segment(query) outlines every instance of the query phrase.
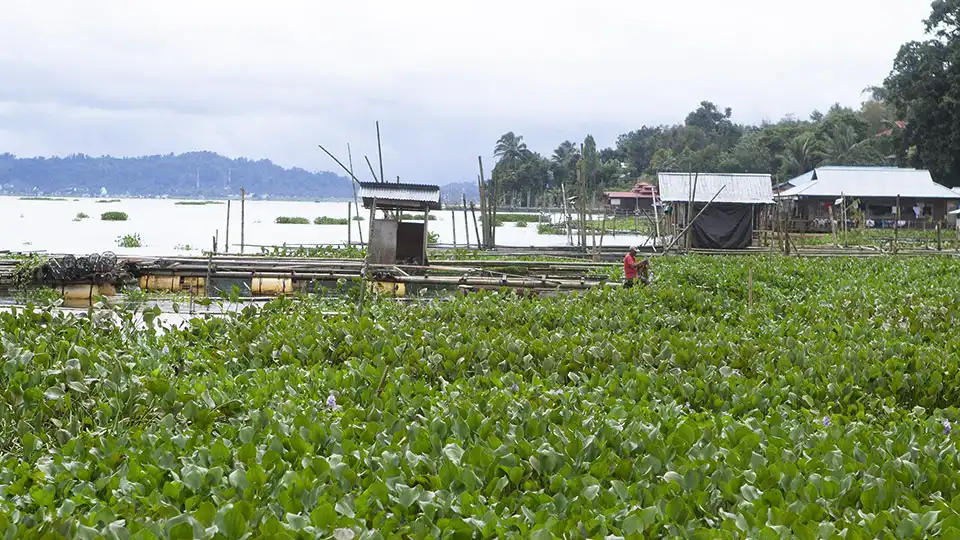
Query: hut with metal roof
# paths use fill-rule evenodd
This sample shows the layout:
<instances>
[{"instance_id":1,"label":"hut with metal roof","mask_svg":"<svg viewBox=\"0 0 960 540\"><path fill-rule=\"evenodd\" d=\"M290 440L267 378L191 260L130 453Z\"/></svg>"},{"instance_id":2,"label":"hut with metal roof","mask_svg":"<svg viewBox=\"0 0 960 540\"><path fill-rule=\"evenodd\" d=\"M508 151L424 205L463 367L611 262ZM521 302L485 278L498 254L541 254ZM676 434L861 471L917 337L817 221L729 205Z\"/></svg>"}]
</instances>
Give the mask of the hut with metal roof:
<instances>
[{"instance_id":1,"label":"hut with metal roof","mask_svg":"<svg viewBox=\"0 0 960 540\"><path fill-rule=\"evenodd\" d=\"M841 219L838 211L831 211L835 205L845 202L848 219L853 210L858 210L864 221L863 226L872 228L921 227L946 221L949 212L957 207L960 194L934 181L928 171L919 169L875 166L823 166L780 184L776 198L788 206L792 219L803 223L807 230L830 230L831 219ZM850 223L857 226L861 223Z\"/></svg>"},{"instance_id":2,"label":"hut with metal roof","mask_svg":"<svg viewBox=\"0 0 960 540\"><path fill-rule=\"evenodd\" d=\"M370 182L360 182L360 194L365 208L370 210L370 220L368 254L368 261L372 264L427 264L426 254L428 242L428 229L429 211L441 209L441 194L439 186L433 185L398 183ZM402 219L402 212L423 212L422 220L411 221ZM378 219L376 215L377 210L384 211L384 217Z\"/></svg>"},{"instance_id":3,"label":"hut with metal roof","mask_svg":"<svg viewBox=\"0 0 960 540\"><path fill-rule=\"evenodd\" d=\"M612 209L614 213L621 214L633 214L638 211L651 210L657 198L657 187L647 182L640 181L636 183L630 191L616 191L604 192L607 207Z\"/></svg>"},{"instance_id":4,"label":"hut with metal roof","mask_svg":"<svg viewBox=\"0 0 960 540\"><path fill-rule=\"evenodd\" d=\"M751 246L755 224L759 220L762 209L774 203L771 175L765 174L678 173L660 173L658 177L660 199L675 209L669 214L676 232L686 231L688 245L693 248L712 249L743 249Z\"/></svg>"}]
</instances>

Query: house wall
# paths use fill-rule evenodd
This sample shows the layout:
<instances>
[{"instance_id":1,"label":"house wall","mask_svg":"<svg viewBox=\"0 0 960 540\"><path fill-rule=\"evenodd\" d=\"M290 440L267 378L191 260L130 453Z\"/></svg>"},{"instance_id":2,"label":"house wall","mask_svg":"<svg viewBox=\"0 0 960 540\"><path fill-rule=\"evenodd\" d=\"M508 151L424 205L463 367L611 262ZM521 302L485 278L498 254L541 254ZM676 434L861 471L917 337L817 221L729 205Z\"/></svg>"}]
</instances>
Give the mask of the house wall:
<instances>
[{"instance_id":1,"label":"house wall","mask_svg":"<svg viewBox=\"0 0 960 540\"><path fill-rule=\"evenodd\" d=\"M900 197L900 221L907 221L907 226L921 226L925 223L943 222L947 220L947 212L956 207L957 202L944 199L925 200L907 197ZM793 203L791 213L793 219L809 222L811 230L816 229L816 222L822 222L830 217L829 207L834 206L834 219L840 220L840 208L835 205L836 197L804 197ZM872 220L875 227L883 227L886 223L896 220L895 206L898 200L894 197L847 197L848 204L852 204L853 200L860 200L859 207L868 220ZM913 209L918 204L922 209L919 218ZM829 231L829 223L824 227Z\"/></svg>"}]
</instances>

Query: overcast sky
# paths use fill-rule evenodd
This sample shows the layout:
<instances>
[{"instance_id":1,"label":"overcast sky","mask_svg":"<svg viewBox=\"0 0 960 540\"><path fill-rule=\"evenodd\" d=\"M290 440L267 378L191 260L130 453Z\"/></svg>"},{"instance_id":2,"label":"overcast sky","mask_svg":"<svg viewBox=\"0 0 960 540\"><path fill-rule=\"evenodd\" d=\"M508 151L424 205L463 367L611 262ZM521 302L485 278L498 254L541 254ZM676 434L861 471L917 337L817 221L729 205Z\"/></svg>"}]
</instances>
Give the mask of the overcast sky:
<instances>
[{"instance_id":1,"label":"overcast sky","mask_svg":"<svg viewBox=\"0 0 960 540\"><path fill-rule=\"evenodd\" d=\"M346 143L353 145L355 166L365 153L376 163L375 120L380 120L387 178L443 184L476 179L478 154L491 166L495 140L507 130L522 134L532 149L548 154L564 139L579 140L591 132L602 148L613 144L617 135L643 125L679 122L704 99L733 108L736 122L755 122L827 109L834 102L858 106L864 87L882 82L901 43L922 37L922 20L929 13L929 0L594 0L483 0L375 0L163 0L3 0L0 21L0 150L25 156L79 153L129 156L209 149L232 157L267 158L287 167L338 170L316 146L319 142L346 158Z\"/></svg>"}]
</instances>

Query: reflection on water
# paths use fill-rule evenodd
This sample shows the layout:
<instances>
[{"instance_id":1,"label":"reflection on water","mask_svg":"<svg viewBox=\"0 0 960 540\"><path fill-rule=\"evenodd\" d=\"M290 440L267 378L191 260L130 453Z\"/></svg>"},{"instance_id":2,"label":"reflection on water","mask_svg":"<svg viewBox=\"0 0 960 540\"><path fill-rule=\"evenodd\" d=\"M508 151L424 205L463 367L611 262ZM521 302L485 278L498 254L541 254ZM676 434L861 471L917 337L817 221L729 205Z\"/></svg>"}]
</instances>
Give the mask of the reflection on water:
<instances>
[{"instance_id":1,"label":"reflection on water","mask_svg":"<svg viewBox=\"0 0 960 540\"><path fill-rule=\"evenodd\" d=\"M219 250L223 252L227 235L227 204L177 205L173 199L126 199L116 203L98 203L96 199L62 200L22 200L16 197L0 197L0 250L19 251L45 251L53 253L88 253L110 251L120 254L140 254L147 255L196 254L212 247L214 236L219 236ZM342 244L348 241L347 225L282 225L274 223L277 217L304 217L312 221L318 217L347 218L347 202L247 201L245 210L246 220L244 235L248 253L259 253L258 245ZM535 223L523 228L507 222L497 229L497 244L505 246L566 246L565 235L539 235ZM456 240L463 246L465 238L463 212L436 211L437 220L429 222L429 230L438 234L440 243L452 244L456 225ZM230 253L240 251L240 201L232 201L230 224ZM612 235L607 233L604 245L642 244L647 238L633 235ZM368 214L361 208L365 221L353 222L350 235L353 242L358 242L361 231L364 238L368 236ZM117 246L117 238L129 234L139 234L143 245L139 248L122 248ZM124 222L102 221L99 216L108 210L128 213L129 220ZM469 234L470 244L477 245L471 215ZM88 214L89 218L76 220L79 213Z\"/></svg>"}]
</instances>

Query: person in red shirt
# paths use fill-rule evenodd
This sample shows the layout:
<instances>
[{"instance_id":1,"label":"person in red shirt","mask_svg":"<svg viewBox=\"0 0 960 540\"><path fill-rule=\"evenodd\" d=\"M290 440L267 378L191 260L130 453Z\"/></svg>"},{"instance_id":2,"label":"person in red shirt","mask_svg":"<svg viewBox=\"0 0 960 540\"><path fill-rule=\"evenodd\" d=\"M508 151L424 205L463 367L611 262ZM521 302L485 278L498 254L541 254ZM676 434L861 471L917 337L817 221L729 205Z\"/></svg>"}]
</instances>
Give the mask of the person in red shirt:
<instances>
[{"instance_id":1,"label":"person in red shirt","mask_svg":"<svg viewBox=\"0 0 960 540\"><path fill-rule=\"evenodd\" d=\"M638 279L638 274L642 284L646 285L648 282L649 261L646 259L638 262L636 259L637 247L632 245L629 251L624 258L624 273L625 275L624 288L630 288L634 286Z\"/></svg>"}]
</instances>

